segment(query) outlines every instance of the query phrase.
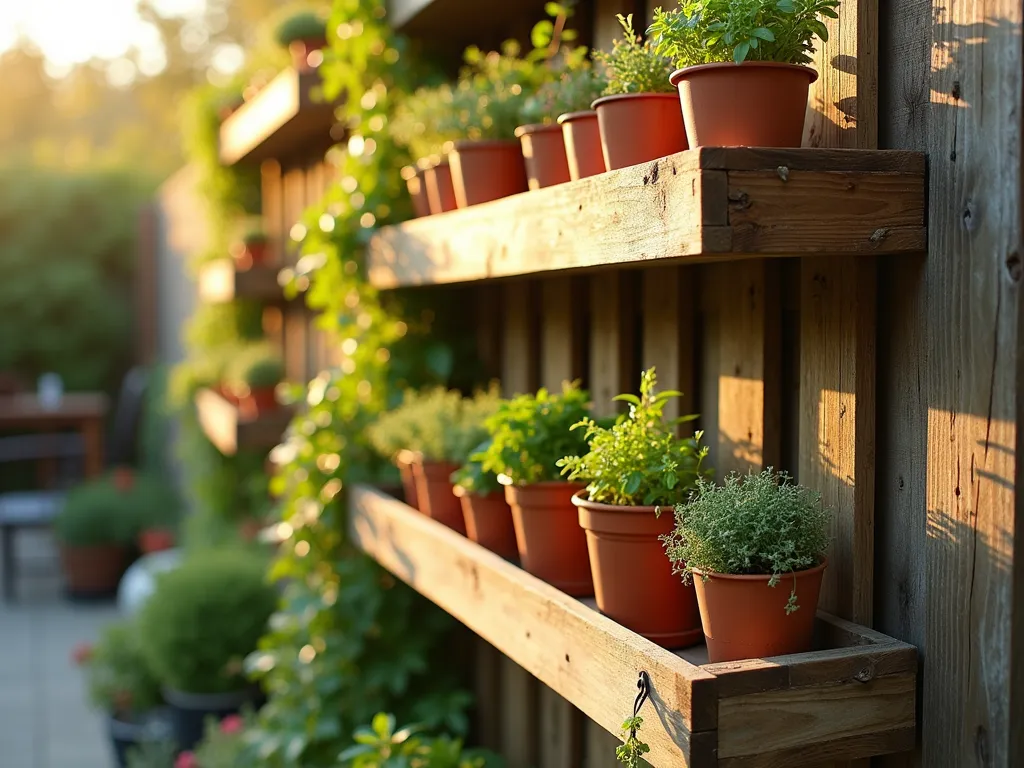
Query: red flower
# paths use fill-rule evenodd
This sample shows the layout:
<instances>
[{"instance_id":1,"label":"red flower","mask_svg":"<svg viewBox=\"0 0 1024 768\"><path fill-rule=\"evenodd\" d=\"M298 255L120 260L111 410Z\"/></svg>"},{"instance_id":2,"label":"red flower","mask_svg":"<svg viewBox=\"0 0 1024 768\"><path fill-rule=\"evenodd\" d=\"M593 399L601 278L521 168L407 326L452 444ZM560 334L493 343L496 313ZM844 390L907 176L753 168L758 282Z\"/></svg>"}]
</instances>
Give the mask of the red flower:
<instances>
[{"instance_id":1,"label":"red flower","mask_svg":"<svg viewBox=\"0 0 1024 768\"><path fill-rule=\"evenodd\" d=\"M81 666L90 661L94 652L94 648L92 644L88 643L79 643L74 648L72 652L72 658L76 665Z\"/></svg>"},{"instance_id":2,"label":"red flower","mask_svg":"<svg viewBox=\"0 0 1024 768\"><path fill-rule=\"evenodd\" d=\"M195 757L194 753L190 751L187 751L180 754L175 761L174 768L198 768L198 764Z\"/></svg>"},{"instance_id":3,"label":"red flower","mask_svg":"<svg viewBox=\"0 0 1024 768\"><path fill-rule=\"evenodd\" d=\"M243 718L238 715L228 715L221 720L220 729L224 734L233 734L238 732L243 728L244 724Z\"/></svg>"}]
</instances>

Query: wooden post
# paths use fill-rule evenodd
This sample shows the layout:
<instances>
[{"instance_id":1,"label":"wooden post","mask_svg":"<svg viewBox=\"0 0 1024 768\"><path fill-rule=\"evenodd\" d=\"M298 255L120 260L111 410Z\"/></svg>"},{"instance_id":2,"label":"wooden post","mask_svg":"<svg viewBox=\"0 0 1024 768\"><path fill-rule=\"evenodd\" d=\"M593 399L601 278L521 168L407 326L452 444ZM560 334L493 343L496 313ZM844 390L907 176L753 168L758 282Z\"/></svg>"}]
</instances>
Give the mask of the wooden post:
<instances>
[{"instance_id":1,"label":"wooden post","mask_svg":"<svg viewBox=\"0 0 1024 768\"><path fill-rule=\"evenodd\" d=\"M665 413L668 418L693 413L697 406L695 369L694 365L695 343L695 314L692 296L692 287L697 271L691 268L667 267L655 267L644 271L642 278L642 315L643 321L642 362L643 368L656 367L660 390L675 389L683 391L683 396L668 403ZM694 424L686 424L687 431L693 431Z\"/></svg>"},{"instance_id":2,"label":"wooden post","mask_svg":"<svg viewBox=\"0 0 1024 768\"><path fill-rule=\"evenodd\" d=\"M589 384L596 415L607 415L618 411L613 398L619 394L634 391L639 378L639 370L634 370L634 351L635 273L627 271L609 271L594 275L590 280L590 323L591 327Z\"/></svg>"},{"instance_id":3,"label":"wooden post","mask_svg":"<svg viewBox=\"0 0 1024 768\"><path fill-rule=\"evenodd\" d=\"M506 397L521 393L533 392L537 387L537 350L534 341L536 333L536 316L531 282L525 281L516 281L505 284L503 292L504 332L502 355L502 388Z\"/></svg>"}]
</instances>

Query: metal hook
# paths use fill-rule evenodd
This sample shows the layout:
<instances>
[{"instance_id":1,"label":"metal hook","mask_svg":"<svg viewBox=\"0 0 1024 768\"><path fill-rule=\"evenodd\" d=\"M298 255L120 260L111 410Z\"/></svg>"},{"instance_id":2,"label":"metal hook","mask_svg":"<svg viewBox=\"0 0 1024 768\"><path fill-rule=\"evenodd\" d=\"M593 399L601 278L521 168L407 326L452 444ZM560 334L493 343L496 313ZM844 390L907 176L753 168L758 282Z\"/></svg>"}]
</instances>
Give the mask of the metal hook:
<instances>
[{"instance_id":1,"label":"metal hook","mask_svg":"<svg viewBox=\"0 0 1024 768\"><path fill-rule=\"evenodd\" d=\"M640 710L650 694L651 682L649 675L646 671L640 670L637 684L638 692L634 703L633 718L637 717ZM636 728L631 728L631 737L635 739L636 733Z\"/></svg>"}]
</instances>

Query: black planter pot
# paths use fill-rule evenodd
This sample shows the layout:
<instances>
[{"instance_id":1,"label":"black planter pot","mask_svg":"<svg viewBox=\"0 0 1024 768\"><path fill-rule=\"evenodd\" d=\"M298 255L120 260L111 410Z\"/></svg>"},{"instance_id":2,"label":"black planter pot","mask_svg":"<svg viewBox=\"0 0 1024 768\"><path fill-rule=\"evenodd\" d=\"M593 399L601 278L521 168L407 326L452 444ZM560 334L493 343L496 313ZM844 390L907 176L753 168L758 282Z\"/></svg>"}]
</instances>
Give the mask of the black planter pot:
<instances>
[{"instance_id":1,"label":"black planter pot","mask_svg":"<svg viewBox=\"0 0 1024 768\"><path fill-rule=\"evenodd\" d=\"M218 721L229 715L239 714L242 708L248 705L256 709L262 702L262 693L259 689L249 688L239 691L215 694L204 694L188 693L166 688L162 692L168 705L172 736L180 750L192 750L204 737L206 720L211 717Z\"/></svg>"},{"instance_id":2,"label":"black planter pot","mask_svg":"<svg viewBox=\"0 0 1024 768\"><path fill-rule=\"evenodd\" d=\"M116 764L120 768L126 768L128 752L134 747L147 742L166 740L170 737L170 725L167 710L155 710L135 717L130 720L109 715L107 723L109 736Z\"/></svg>"}]
</instances>

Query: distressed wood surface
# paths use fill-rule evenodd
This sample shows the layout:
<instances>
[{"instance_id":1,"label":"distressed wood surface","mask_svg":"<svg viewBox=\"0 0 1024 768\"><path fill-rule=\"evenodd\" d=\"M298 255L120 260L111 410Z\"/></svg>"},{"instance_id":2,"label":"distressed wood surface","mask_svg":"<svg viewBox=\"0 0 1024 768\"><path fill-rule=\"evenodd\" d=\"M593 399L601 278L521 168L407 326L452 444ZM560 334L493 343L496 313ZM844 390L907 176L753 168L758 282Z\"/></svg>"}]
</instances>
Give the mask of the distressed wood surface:
<instances>
[{"instance_id":1,"label":"distressed wood surface","mask_svg":"<svg viewBox=\"0 0 1024 768\"><path fill-rule=\"evenodd\" d=\"M515 281L503 286L502 305L504 313L503 326L501 378L502 390L505 396L531 392L537 388L538 368L537 348L534 342L537 326L533 286L529 282Z\"/></svg>"},{"instance_id":2,"label":"distressed wood surface","mask_svg":"<svg viewBox=\"0 0 1024 768\"><path fill-rule=\"evenodd\" d=\"M673 418L695 412L697 403L695 360L695 306L693 301L696 273L692 268L656 267L644 271L642 275L642 368L656 367L660 390L677 389L684 395L668 402L665 409L666 418ZM682 425L688 433L693 431L694 423Z\"/></svg>"},{"instance_id":3,"label":"distressed wood surface","mask_svg":"<svg viewBox=\"0 0 1024 768\"><path fill-rule=\"evenodd\" d=\"M233 455L241 449L270 449L279 444L291 419L292 413L290 409L282 407L267 413L261 413L256 420L244 420L240 418L238 407L211 390L203 388L196 393L195 402L200 425L209 440L225 455Z\"/></svg>"},{"instance_id":4,"label":"distressed wood surface","mask_svg":"<svg viewBox=\"0 0 1024 768\"><path fill-rule=\"evenodd\" d=\"M585 373L583 369L586 338L586 283L578 278L556 277L545 279L541 284L540 361L540 384L552 391L560 391L563 382L582 378Z\"/></svg>"},{"instance_id":5,"label":"distressed wood surface","mask_svg":"<svg viewBox=\"0 0 1024 768\"><path fill-rule=\"evenodd\" d=\"M369 258L370 281L380 288L478 280L555 271L656 261L729 260L753 256L894 254L924 249L924 167L920 154L814 150L761 150L716 148L692 150L637 166L383 229L371 242Z\"/></svg>"},{"instance_id":6,"label":"distressed wood surface","mask_svg":"<svg viewBox=\"0 0 1024 768\"><path fill-rule=\"evenodd\" d=\"M610 415L619 411L619 404L612 399L621 393L633 392L638 385L639 371L634 370L636 293L635 274L617 271L592 276L589 281L590 317L590 361L589 384L594 413L598 415Z\"/></svg>"}]
</instances>

